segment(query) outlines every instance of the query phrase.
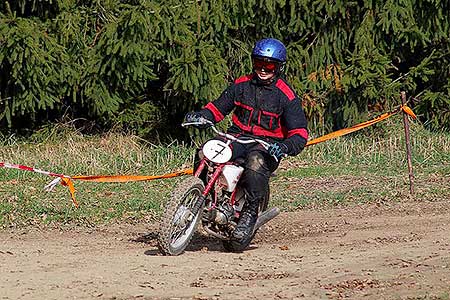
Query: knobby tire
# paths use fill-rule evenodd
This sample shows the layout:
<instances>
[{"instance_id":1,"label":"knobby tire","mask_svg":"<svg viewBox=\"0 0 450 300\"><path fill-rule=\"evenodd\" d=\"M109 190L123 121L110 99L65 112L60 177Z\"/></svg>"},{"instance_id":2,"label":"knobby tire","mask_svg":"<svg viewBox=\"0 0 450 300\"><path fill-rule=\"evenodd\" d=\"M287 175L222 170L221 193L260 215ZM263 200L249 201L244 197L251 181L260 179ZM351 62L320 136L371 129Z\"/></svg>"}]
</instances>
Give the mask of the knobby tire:
<instances>
[{"instance_id":1,"label":"knobby tire","mask_svg":"<svg viewBox=\"0 0 450 300\"><path fill-rule=\"evenodd\" d=\"M238 241L234 240L223 240L222 243L225 250L229 252L241 252L245 250L251 243L251 242L256 234L257 230L255 230L253 234L248 237L243 239L243 240ZM267 210L270 196L270 192L268 188L266 195L262 200L259 206L259 214Z\"/></svg>"},{"instance_id":2,"label":"knobby tire","mask_svg":"<svg viewBox=\"0 0 450 300\"><path fill-rule=\"evenodd\" d=\"M160 227L158 237L158 245L161 252L166 255L178 255L184 252L185 249L189 244L197 228L198 223L201 219L202 208L204 203L198 203L204 189L204 184L198 177L188 177L178 184L172 192L170 197L165 206L164 212L160 223ZM187 210L184 202L189 199L191 198L192 205L189 209L197 211L195 215L184 231L188 233L180 235L181 242L173 241L174 232L178 224L173 224L176 222L177 212L184 209L182 213L186 214ZM179 215L177 219L182 219Z\"/></svg>"}]
</instances>

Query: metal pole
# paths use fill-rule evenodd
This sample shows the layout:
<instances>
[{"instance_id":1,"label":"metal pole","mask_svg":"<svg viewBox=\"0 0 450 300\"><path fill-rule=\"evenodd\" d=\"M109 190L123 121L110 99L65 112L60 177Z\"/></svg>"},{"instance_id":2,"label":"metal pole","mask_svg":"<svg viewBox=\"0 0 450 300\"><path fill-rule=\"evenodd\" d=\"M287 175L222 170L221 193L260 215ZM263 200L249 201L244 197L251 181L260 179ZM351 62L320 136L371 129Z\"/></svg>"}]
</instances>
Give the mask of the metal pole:
<instances>
[{"instance_id":1,"label":"metal pole","mask_svg":"<svg viewBox=\"0 0 450 300\"><path fill-rule=\"evenodd\" d=\"M405 134L406 145L407 155L407 159L409 176L410 190L410 194L413 195L414 193L414 176L412 166L412 156L411 152L410 133L409 122L408 117L406 113L403 113L403 119ZM401 93L401 97L402 105L406 105L406 94L403 90Z\"/></svg>"}]
</instances>

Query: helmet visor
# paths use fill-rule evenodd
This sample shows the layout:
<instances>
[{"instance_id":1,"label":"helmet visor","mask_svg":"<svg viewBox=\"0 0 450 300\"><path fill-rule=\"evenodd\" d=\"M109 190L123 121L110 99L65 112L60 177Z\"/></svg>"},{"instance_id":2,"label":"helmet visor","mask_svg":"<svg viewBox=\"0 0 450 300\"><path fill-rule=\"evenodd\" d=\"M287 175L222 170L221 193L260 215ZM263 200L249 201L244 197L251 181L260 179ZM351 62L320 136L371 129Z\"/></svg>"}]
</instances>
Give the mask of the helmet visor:
<instances>
[{"instance_id":1,"label":"helmet visor","mask_svg":"<svg viewBox=\"0 0 450 300\"><path fill-rule=\"evenodd\" d=\"M260 59L254 58L253 61L253 66L254 70L263 71L270 73L274 73L276 71L277 67L277 63L268 61L265 61Z\"/></svg>"}]
</instances>

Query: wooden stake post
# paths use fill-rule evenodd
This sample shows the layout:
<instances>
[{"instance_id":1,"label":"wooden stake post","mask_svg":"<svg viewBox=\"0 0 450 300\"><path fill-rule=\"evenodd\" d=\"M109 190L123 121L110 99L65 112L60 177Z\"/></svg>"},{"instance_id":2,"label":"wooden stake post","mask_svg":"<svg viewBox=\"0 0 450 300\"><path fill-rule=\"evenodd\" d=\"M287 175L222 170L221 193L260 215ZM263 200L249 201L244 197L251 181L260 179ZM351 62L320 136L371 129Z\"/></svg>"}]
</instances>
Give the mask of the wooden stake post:
<instances>
[{"instance_id":1,"label":"wooden stake post","mask_svg":"<svg viewBox=\"0 0 450 300\"><path fill-rule=\"evenodd\" d=\"M412 157L411 150L410 135L409 122L408 117L406 113L403 113L403 119L405 134L406 141L407 159L409 175L410 190L410 194L413 195L414 193L414 176L412 166ZM406 94L403 90L403 92L401 92L401 97L402 105L406 105Z\"/></svg>"}]
</instances>

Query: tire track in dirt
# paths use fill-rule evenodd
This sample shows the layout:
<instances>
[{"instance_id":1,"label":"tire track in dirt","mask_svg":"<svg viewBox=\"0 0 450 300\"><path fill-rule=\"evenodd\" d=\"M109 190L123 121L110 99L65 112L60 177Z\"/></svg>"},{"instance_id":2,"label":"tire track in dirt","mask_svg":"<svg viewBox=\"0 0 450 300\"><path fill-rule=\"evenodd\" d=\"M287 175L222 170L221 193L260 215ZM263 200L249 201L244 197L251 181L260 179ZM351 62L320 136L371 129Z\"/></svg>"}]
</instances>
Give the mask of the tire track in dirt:
<instances>
[{"instance_id":1,"label":"tire track in dirt","mask_svg":"<svg viewBox=\"0 0 450 300\"><path fill-rule=\"evenodd\" d=\"M225 253L219 241L198 235L184 254L176 257L159 256L155 241L157 224L122 224L86 229L80 228L64 229L23 229L0 232L0 299L257 299L447 299L450 292L450 238L448 233L450 218L450 201L430 202L411 202L386 205L368 205L327 209L303 210L281 214L258 233L250 249L242 253Z\"/></svg>"}]
</instances>

